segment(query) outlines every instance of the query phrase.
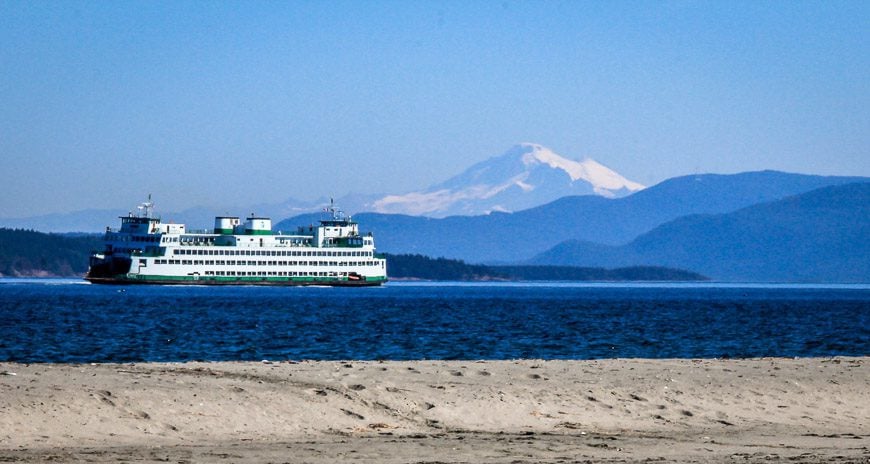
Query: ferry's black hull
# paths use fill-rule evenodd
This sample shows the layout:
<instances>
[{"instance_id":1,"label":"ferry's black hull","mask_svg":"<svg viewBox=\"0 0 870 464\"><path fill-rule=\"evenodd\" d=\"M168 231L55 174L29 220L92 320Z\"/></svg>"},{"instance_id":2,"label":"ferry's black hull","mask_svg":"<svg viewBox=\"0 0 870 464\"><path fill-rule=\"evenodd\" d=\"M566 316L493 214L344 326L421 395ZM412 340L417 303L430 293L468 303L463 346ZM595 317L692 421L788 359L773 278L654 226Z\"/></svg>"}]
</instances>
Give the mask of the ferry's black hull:
<instances>
[{"instance_id":1,"label":"ferry's black hull","mask_svg":"<svg viewBox=\"0 0 870 464\"><path fill-rule=\"evenodd\" d=\"M127 258L120 258L114 257L104 258L92 256L90 262L90 266L85 278L89 280L92 279L105 279L110 278L128 273L131 267L131 259Z\"/></svg>"}]
</instances>

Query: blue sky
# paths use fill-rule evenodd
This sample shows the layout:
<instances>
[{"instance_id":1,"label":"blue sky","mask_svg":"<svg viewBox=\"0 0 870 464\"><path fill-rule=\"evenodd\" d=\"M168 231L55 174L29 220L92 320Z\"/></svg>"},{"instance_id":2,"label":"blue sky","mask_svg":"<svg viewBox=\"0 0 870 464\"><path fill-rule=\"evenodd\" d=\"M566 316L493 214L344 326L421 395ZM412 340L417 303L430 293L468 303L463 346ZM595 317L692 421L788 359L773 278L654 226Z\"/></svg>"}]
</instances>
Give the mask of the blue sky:
<instances>
[{"instance_id":1,"label":"blue sky","mask_svg":"<svg viewBox=\"0 0 870 464\"><path fill-rule=\"evenodd\" d=\"M359 193L401 193L439 182L522 141L540 143L567 157L590 156L629 178L648 185L676 175L770 169L819 174L870 175L870 2L675 1L671 2L510 2L356 2L50 2L0 1L0 218L94 208L128 208L152 192L164 212L199 205L221 207Z\"/></svg>"}]
</instances>

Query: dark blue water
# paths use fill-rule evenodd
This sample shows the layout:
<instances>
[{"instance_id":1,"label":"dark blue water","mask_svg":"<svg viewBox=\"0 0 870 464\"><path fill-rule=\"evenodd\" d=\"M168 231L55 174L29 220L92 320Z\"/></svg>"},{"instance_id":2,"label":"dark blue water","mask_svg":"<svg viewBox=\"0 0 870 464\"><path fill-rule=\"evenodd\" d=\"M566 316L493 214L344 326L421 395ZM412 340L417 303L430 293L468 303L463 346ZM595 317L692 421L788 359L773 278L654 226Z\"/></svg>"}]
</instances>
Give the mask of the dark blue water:
<instances>
[{"instance_id":1,"label":"dark blue water","mask_svg":"<svg viewBox=\"0 0 870 464\"><path fill-rule=\"evenodd\" d=\"M127 362L206 360L363 359L585 359L623 357L661 358L870 355L870 288L741 287L532 285L426 285L392 284L379 288L314 288L111 286L85 285L72 281L28 281L0 279L0 361L37 362Z\"/></svg>"}]
</instances>

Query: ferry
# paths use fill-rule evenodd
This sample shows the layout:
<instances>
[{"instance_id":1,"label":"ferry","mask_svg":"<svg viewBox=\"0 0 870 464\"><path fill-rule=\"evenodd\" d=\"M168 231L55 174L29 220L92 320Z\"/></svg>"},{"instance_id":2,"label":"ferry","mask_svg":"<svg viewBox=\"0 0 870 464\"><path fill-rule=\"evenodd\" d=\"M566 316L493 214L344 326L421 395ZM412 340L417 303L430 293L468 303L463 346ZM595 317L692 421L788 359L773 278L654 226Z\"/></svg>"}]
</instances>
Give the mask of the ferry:
<instances>
[{"instance_id":1,"label":"ferry","mask_svg":"<svg viewBox=\"0 0 870 464\"><path fill-rule=\"evenodd\" d=\"M106 284L278 285L376 286L387 282L386 259L376 253L373 234L360 235L358 225L331 202L319 224L300 227L294 234L273 233L270 218L251 215L242 222L239 217L222 216L215 218L213 230L195 231L186 229L184 224L164 223L152 214L154 205L149 194L148 201L138 205L138 213L120 217L121 227L117 230L107 227L104 239L104 250L91 254L89 271L84 278L91 283Z\"/></svg>"}]
</instances>

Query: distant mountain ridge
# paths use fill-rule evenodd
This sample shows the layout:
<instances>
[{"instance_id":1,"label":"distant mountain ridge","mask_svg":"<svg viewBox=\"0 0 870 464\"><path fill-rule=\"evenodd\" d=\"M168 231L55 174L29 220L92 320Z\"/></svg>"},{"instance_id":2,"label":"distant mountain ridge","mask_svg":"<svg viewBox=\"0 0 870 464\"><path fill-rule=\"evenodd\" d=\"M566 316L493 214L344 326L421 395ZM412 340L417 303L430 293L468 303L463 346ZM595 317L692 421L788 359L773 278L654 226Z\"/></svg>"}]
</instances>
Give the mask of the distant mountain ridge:
<instances>
[{"instance_id":1,"label":"distant mountain ridge","mask_svg":"<svg viewBox=\"0 0 870 464\"><path fill-rule=\"evenodd\" d=\"M442 217L454 215L474 215L487 214L493 211L512 212L543 204L565 196L594 194L609 198L621 197L643 189L642 185L627 179L612 170L589 158L578 161L564 157L539 144L525 143L515 146L503 154L475 164L457 176L423 190L400 195L388 195L362 207L365 211L419 216Z\"/></svg>"},{"instance_id":2,"label":"distant mountain ridge","mask_svg":"<svg viewBox=\"0 0 870 464\"><path fill-rule=\"evenodd\" d=\"M640 184L630 181L592 159L575 160L563 157L540 145L527 143L517 145L504 153L473 165L458 175L423 190L402 194L348 194L338 198L338 204L347 211L356 212L360 211L438 217L486 214L493 211L517 211L541 205L565 196L591 194L611 198L628 195L643 188ZM163 219L183 223L194 228L209 227L214 217L220 215L242 215L253 214L279 219L294 215L318 212L330 203L329 197L308 201L291 198L245 206L227 204L217 208L197 207L171 213L161 209L157 196L157 211ZM0 226L32 229L48 232L95 232L114 225L117 216L126 214L127 210L98 210L92 209L69 213L43 215L31 217L0 219Z\"/></svg>"},{"instance_id":3,"label":"distant mountain ridge","mask_svg":"<svg viewBox=\"0 0 870 464\"><path fill-rule=\"evenodd\" d=\"M515 263L524 262L562 242L573 239L609 245L621 245L662 224L686 215L727 213L759 203L776 200L822 187L870 180L859 177L829 177L763 171L728 175L701 175L673 178L623 198L610 199L591 195L565 197L545 205L513 213L495 213L479 216L457 216L435 218L367 213L354 215L362 229L376 233L379 249L392 253L422 254L429 256L461 259L471 263ZM317 213L295 217L276 223L276 230L295 230L296 226L316 222L320 217Z\"/></svg>"},{"instance_id":4,"label":"distant mountain ridge","mask_svg":"<svg viewBox=\"0 0 870 464\"><path fill-rule=\"evenodd\" d=\"M757 204L730 213L683 216L653 229L622 246L609 246L576 240L566 241L536 256L529 263L553 265L619 267L654 264L696 271L717 280L759 282L870 282L870 182L825 187L775 201Z\"/></svg>"}]
</instances>

